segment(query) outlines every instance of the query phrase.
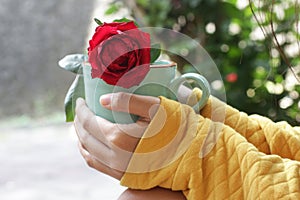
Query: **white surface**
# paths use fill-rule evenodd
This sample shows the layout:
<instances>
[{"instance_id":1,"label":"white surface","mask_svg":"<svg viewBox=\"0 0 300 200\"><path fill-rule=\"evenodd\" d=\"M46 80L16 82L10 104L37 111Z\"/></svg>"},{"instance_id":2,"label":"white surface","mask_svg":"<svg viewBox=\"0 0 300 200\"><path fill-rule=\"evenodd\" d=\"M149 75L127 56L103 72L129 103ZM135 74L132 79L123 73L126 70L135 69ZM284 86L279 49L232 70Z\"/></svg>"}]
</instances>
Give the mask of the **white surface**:
<instances>
[{"instance_id":1,"label":"white surface","mask_svg":"<svg viewBox=\"0 0 300 200\"><path fill-rule=\"evenodd\" d=\"M88 167L81 156L77 147L77 138L73 129L73 125L63 125L29 128L17 128L4 131L0 133L0 199L3 200L89 200L115 200L126 189L119 185L119 182Z\"/></svg>"}]
</instances>

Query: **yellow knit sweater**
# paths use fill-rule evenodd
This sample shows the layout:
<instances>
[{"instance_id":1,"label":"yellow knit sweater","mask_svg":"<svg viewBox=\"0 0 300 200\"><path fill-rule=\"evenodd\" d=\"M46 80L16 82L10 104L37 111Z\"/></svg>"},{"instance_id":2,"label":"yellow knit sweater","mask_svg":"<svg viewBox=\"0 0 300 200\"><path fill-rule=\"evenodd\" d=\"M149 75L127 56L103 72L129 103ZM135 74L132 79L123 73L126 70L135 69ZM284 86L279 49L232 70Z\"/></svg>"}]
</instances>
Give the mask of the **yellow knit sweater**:
<instances>
[{"instance_id":1,"label":"yellow knit sweater","mask_svg":"<svg viewBox=\"0 0 300 200\"><path fill-rule=\"evenodd\" d=\"M202 110L200 115L195 113L189 106L161 97L161 106L138 145L128 167L127 171L122 178L121 184L134 189L148 189L158 186L175 190L181 190L188 200L219 199L300 199L300 127L292 127L284 122L275 123L267 118L256 115L250 116L231 107L212 97ZM200 98L201 93L198 89L193 92Z\"/></svg>"}]
</instances>

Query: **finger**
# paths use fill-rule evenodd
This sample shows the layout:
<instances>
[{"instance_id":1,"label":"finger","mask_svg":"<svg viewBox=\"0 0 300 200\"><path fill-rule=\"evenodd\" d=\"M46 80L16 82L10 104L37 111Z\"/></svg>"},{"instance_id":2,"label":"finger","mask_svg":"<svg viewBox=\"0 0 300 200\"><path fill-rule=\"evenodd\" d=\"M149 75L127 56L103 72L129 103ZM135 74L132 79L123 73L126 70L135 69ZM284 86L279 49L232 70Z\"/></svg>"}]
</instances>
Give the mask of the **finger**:
<instances>
[{"instance_id":1,"label":"finger","mask_svg":"<svg viewBox=\"0 0 300 200\"><path fill-rule=\"evenodd\" d=\"M76 104L76 115L74 121L75 129L76 127L78 133L84 133L93 135L95 137L103 143L109 146L109 142L107 138L104 134L104 133L112 131L111 130L111 126L114 125L110 122L102 118L97 116L93 113L90 110L86 105L84 100L83 99L79 99Z\"/></svg>"},{"instance_id":2,"label":"finger","mask_svg":"<svg viewBox=\"0 0 300 200\"><path fill-rule=\"evenodd\" d=\"M111 168L99 161L87 151L84 148L81 144L80 142L79 144L79 149L81 154L85 160L89 167L93 168L101 172L117 179L118 180L120 180L122 178L123 174L123 172L116 170Z\"/></svg>"},{"instance_id":3,"label":"finger","mask_svg":"<svg viewBox=\"0 0 300 200\"><path fill-rule=\"evenodd\" d=\"M139 140L135 138L131 137L131 141L126 134L118 134L113 137L107 133L109 140L108 145L97 139L83 129L80 129L81 125L75 127L80 142L90 154L100 161L105 165L117 170L121 171L125 171L127 167L128 163ZM125 135L128 138L121 137Z\"/></svg>"},{"instance_id":4,"label":"finger","mask_svg":"<svg viewBox=\"0 0 300 200\"><path fill-rule=\"evenodd\" d=\"M113 147L109 148L102 143L100 142L90 135L91 136L89 136L85 138L80 138L80 142L83 147L95 158L100 162L105 165L113 169L115 169L119 171L125 171L127 168L127 166L133 153L128 151L126 151L116 146L112 145L112 146Z\"/></svg>"},{"instance_id":5,"label":"finger","mask_svg":"<svg viewBox=\"0 0 300 200\"><path fill-rule=\"evenodd\" d=\"M143 120L139 120L134 123L128 124L116 124L117 129L119 130L117 134L120 134L121 131L121 135L124 134L125 134L131 137L137 138L141 138L143 135L149 124L149 122Z\"/></svg>"},{"instance_id":6,"label":"finger","mask_svg":"<svg viewBox=\"0 0 300 200\"><path fill-rule=\"evenodd\" d=\"M120 92L119 93L107 94L100 97L100 104L106 108L116 111L131 113L147 119L151 119L154 115L156 112L158 108L160 103L160 99L156 97L139 95Z\"/></svg>"},{"instance_id":7,"label":"finger","mask_svg":"<svg viewBox=\"0 0 300 200\"><path fill-rule=\"evenodd\" d=\"M107 163L109 162L110 152L111 154L110 150L111 148L106 144L95 138L85 130L82 128L83 127L79 125L75 127L76 132L79 140L82 145L85 146L86 150L87 150L94 155L98 155L96 156L100 158L105 162Z\"/></svg>"},{"instance_id":8,"label":"finger","mask_svg":"<svg viewBox=\"0 0 300 200\"><path fill-rule=\"evenodd\" d=\"M108 154L109 149L110 151L109 143L104 136L100 141L100 139L96 139L91 133L95 131L94 129L91 131L90 131L85 127L82 125L84 124L79 121L79 117L76 116L74 120L75 130L77 135L80 142L87 147L88 147L89 151L93 151L95 154L96 150L97 150L101 148L102 152L108 152L105 154ZM95 124L93 123L88 123L91 124ZM97 125L96 127L98 127Z\"/></svg>"},{"instance_id":9,"label":"finger","mask_svg":"<svg viewBox=\"0 0 300 200\"><path fill-rule=\"evenodd\" d=\"M76 105L75 110L77 114L78 109L82 107L80 106L86 106L85 100L82 98L80 97L76 99Z\"/></svg>"},{"instance_id":10,"label":"finger","mask_svg":"<svg viewBox=\"0 0 300 200\"><path fill-rule=\"evenodd\" d=\"M139 123L134 123L130 124L115 124L115 131L109 132L107 134L107 139L108 137L111 144L110 146L112 150L117 151L119 150L117 149L121 149L128 152L134 152L136 147L140 140L147 126L143 126L138 124Z\"/></svg>"},{"instance_id":11,"label":"finger","mask_svg":"<svg viewBox=\"0 0 300 200\"><path fill-rule=\"evenodd\" d=\"M94 113L88 108L84 100L85 99L79 98L76 101L76 105L75 109L76 117L78 118L79 122L83 123L89 123L89 121L93 120L95 117ZM88 125L90 124L86 124Z\"/></svg>"},{"instance_id":12,"label":"finger","mask_svg":"<svg viewBox=\"0 0 300 200\"><path fill-rule=\"evenodd\" d=\"M77 115L75 116L74 123L75 130L79 140L82 144L86 146L88 150L93 152L95 155L99 151L105 155L108 155L110 149L108 140L104 136L100 138L99 134L97 139L96 140L94 136L96 131L97 133L99 127L96 122L95 116L85 105L84 101L79 100L78 104L76 105L78 106Z\"/></svg>"},{"instance_id":13,"label":"finger","mask_svg":"<svg viewBox=\"0 0 300 200\"><path fill-rule=\"evenodd\" d=\"M100 117L96 116L88 109L83 100L79 100L77 111L78 114L76 115L74 120L74 124L78 138L82 143L86 143L91 142L91 145L96 146L96 141L92 140L97 140L103 144L109 149L118 148L122 149L128 152L132 152L134 151L148 124L144 122L138 121L137 123L129 124L114 124ZM96 150L91 150L96 154ZM87 148L92 148L91 146Z\"/></svg>"},{"instance_id":14,"label":"finger","mask_svg":"<svg viewBox=\"0 0 300 200\"><path fill-rule=\"evenodd\" d=\"M192 93L192 90L189 88L183 85L182 84L179 88L178 97L178 101L182 103L187 104L187 102Z\"/></svg>"},{"instance_id":15,"label":"finger","mask_svg":"<svg viewBox=\"0 0 300 200\"><path fill-rule=\"evenodd\" d=\"M82 116L79 114L75 116L74 123L75 128L77 134L81 141L84 141L90 135L92 136L104 144L111 149L113 145L115 145L122 149L128 151L132 151L135 147L142 135L147 125L142 125L144 122L128 124L114 124L100 117L96 116L90 116L91 119L85 119L85 117L81 118ZM83 120L82 122L79 120Z\"/></svg>"},{"instance_id":16,"label":"finger","mask_svg":"<svg viewBox=\"0 0 300 200\"><path fill-rule=\"evenodd\" d=\"M77 114L74 121L75 128L80 142L94 159L96 159L104 165L116 170L121 171L125 171L127 167L128 163L137 144L140 139L132 137L121 131L117 124L114 124L104 119L94 115L87 107L83 100L78 100L77 108ZM133 132L133 130L137 130L135 124L132 124L131 129L127 128L128 131ZM141 137L143 130L139 134Z\"/></svg>"}]
</instances>

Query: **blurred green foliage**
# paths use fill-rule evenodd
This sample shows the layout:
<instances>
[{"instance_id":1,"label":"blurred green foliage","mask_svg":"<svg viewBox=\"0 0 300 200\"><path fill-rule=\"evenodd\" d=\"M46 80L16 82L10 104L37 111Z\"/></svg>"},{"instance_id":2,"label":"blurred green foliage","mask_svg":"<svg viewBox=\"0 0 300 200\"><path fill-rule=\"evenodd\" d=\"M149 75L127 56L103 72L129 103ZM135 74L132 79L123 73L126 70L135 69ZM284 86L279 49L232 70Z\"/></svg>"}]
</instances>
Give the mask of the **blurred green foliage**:
<instances>
[{"instance_id":1,"label":"blurred green foliage","mask_svg":"<svg viewBox=\"0 0 300 200\"><path fill-rule=\"evenodd\" d=\"M200 43L207 51L215 62L223 78L226 90L227 103L248 114L257 113L268 117L276 121L285 120L294 125L299 124L300 118L299 108L300 104L300 86L294 75L288 69L288 62L284 61L279 51L274 44L274 36L270 30L272 29L271 22L282 50L286 55L287 59L294 66L299 65L299 48L298 44L299 34L297 6L293 0L276 0L273 6L270 1L253 0L251 5L247 0L134 0L118 0L111 3L111 7L107 10L107 14L115 13L121 8L127 7L135 20L142 26L161 27L175 30L187 35ZM183 73L194 70L178 56L171 57L182 67L178 69ZM298 67L293 67L296 73L300 71Z\"/></svg>"}]
</instances>

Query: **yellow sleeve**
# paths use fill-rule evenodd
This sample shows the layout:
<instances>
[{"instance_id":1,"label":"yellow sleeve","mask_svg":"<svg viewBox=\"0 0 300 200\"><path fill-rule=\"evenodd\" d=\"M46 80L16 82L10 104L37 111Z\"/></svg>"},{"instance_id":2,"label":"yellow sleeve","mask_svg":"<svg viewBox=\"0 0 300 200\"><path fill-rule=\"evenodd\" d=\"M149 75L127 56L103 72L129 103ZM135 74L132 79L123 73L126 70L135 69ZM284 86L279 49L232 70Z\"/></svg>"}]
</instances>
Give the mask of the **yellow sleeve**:
<instances>
[{"instance_id":1,"label":"yellow sleeve","mask_svg":"<svg viewBox=\"0 0 300 200\"><path fill-rule=\"evenodd\" d=\"M182 190L189 187L187 178L181 179L184 175L176 172L186 152L194 141L200 123L202 125L202 129L209 129L209 123L199 116L195 114L189 106L182 105L174 101L163 98L161 98L161 105L142 138L136 149L127 169L127 173L122 178L121 183L131 188L140 189L148 189L158 185L162 187L171 188L175 190ZM176 180L181 180L178 182L173 182L176 175Z\"/></svg>"},{"instance_id":2,"label":"yellow sleeve","mask_svg":"<svg viewBox=\"0 0 300 200\"><path fill-rule=\"evenodd\" d=\"M195 114L190 107L161 97L161 107L152 121L145 134L138 145L134 154L128 166L128 170L121 179L121 184L134 189L147 189L158 186L175 190L182 190L188 200L215 199L224 199L228 198L237 199L270 199L289 198L300 199L300 166L299 162L288 159L284 159L276 155L267 155L261 152L244 137L229 126L211 120ZM272 129L270 124L269 128Z\"/></svg>"},{"instance_id":3,"label":"yellow sleeve","mask_svg":"<svg viewBox=\"0 0 300 200\"><path fill-rule=\"evenodd\" d=\"M207 105L200 112L203 117L209 118L215 121L219 121L232 128L247 139L247 141L251 143L260 151L267 154L276 154L282 157L300 161L300 127L291 127L287 122L281 122L275 123L268 118L257 115L249 115L234 108L228 105L223 102L212 96L211 96L208 101ZM199 88L194 89L192 94L188 101L188 105L193 105L197 99L201 98L202 93Z\"/></svg>"}]
</instances>

